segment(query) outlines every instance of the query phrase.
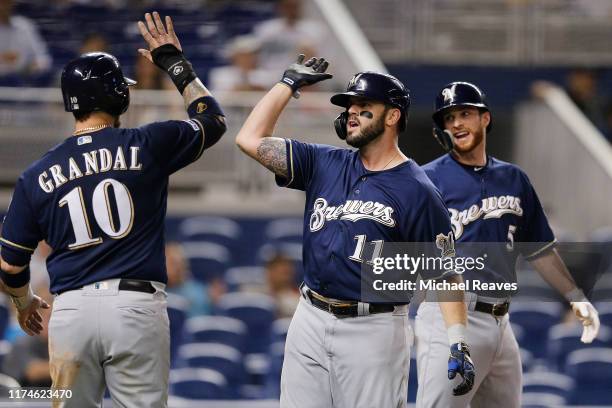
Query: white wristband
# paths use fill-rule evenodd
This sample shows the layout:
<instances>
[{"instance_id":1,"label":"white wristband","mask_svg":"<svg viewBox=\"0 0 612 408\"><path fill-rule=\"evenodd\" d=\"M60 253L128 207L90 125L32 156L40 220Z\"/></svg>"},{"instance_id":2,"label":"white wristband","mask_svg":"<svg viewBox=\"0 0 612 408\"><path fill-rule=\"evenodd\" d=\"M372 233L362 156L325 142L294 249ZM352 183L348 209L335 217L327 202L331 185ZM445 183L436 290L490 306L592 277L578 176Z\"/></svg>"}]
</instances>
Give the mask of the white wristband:
<instances>
[{"instance_id":1,"label":"white wristband","mask_svg":"<svg viewBox=\"0 0 612 408\"><path fill-rule=\"evenodd\" d=\"M466 325L458 323L448 327L447 331L449 342L449 346L457 343L465 342L466 334Z\"/></svg>"},{"instance_id":2,"label":"white wristband","mask_svg":"<svg viewBox=\"0 0 612 408\"><path fill-rule=\"evenodd\" d=\"M582 290L577 287L574 288L574 289L564 294L565 299L570 303L575 302L579 302L588 301L588 300Z\"/></svg>"},{"instance_id":3,"label":"white wristband","mask_svg":"<svg viewBox=\"0 0 612 408\"><path fill-rule=\"evenodd\" d=\"M13 304L16 306L17 310L22 310L28 307L32 301L34 297L34 294L30 285L28 285L28 290L26 294L23 296L19 296L21 297L10 295Z\"/></svg>"}]
</instances>

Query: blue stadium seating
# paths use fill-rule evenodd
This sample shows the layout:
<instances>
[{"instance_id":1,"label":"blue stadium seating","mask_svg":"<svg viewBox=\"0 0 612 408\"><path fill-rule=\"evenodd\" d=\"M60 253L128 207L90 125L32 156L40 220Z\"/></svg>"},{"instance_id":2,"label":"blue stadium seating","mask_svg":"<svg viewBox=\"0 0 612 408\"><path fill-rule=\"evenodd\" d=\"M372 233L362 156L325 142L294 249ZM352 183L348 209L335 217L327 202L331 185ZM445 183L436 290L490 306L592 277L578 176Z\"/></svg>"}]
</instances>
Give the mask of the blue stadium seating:
<instances>
[{"instance_id":1,"label":"blue stadium seating","mask_svg":"<svg viewBox=\"0 0 612 408\"><path fill-rule=\"evenodd\" d=\"M191 343L189 344L183 344L178 351L178 356L187 363L188 367L195 368L205 368L214 370L222 374L227 381L230 396L236 398L240 396L238 392L240 388L246 379L242 353L237 349L223 344L209 343Z\"/></svg>"},{"instance_id":2,"label":"blue stadium seating","mask_svg":"<svg viewBox=\"0 0 612 408\"><path fill-rule=\"evenodd\" d=\"M510 310L510 319L514 325L521 326L525 333L526 342L522 346L531 352L535 358L545 357L546 353L546 345L548 329L559 321L561 307L558 303L539 301L541 302L531 302L519 301L512 303Z\"/></svg>"},{"instance_id":3,"label":"blue stadium seating","mask_svg":"<svg viewBox=\"0 0 612 408\"><path fill-rule=\"evenodd\" d=\"M170 370L170 387L173 394L183 398L196 399L205 399L220 400L228 398L230 394L228 387L227 381L223 375L215 370L200 368L201 369L185 368Z\"/></svg>"},{"instance_id":4,"label":"blue stadium seating","mask_svg":"<svg viewBox=\"0 0 612 408\"><path fill-rule=\"evenodd\" d=\"M597 337L591 344L583 344L580 339L583 331L582 325L577 322L573 324L557 324L550 329L547 342L548 346L547 357L551 367L562 370L565 365L565 362L569 354L574 351L583 349L587 347L607 347L612 340L612 331L606 326L601 327Z\"/></svg>"},{"instance_id":5,"label":"blue stadium seating","mask_svg":"<svg viewBox=\"0 0 612 408\"><path fill-rule=\"evenodd\" d=\"M565 374L575 379L576 385L570 399L570 403L577 405L603 405L610 406L612 403L612 387L610 387L610 373L612 373L612 348L590 348L574 351L567 357L565 369Z\"/></svg>"},{"instance_id":6,"label":"blue stadium seating","mask_svg":"<svg viewBox=\"0 0 612 408\"><path fill-rule=\"evenodd\" d=\"M168 293L167 302L167 307L170 326L170 347L172 363L174 363L177 350L182 343L183 331L183 327L187 317L188 303L186 299L178 295Z\"/></svg>"},{"instance_id":7,"label":"blue stadium seating","mask_svg":"<svg viewBox=\"0 0 612 408\"><path fill-rule=\"evenodd\" d=\"M3 304L0 304L0 339L4 338L5 331L9 323L10 317L9 309Z\"/></svg>"},{"instance_id":8,"label":"blue stadium seating","mask_svg":"<svg viewBox=\"0 0 612 408\"><path fill-rule=\"evenodd\" d=\"M530 392L522 394L522 408L557 408L565 406L566 402L561 396L554 394L542 392Z\"/></svg>"},{"instance_id":9,"label":"blue stadium seating","mask_svg":"<svg viewBox=\"0 0 612 408\"><path fill-rule=\"evenodd\" d=\"M239 320L224 316L200 316L189 318L185 324L185 336L189 341L201 343L218 343L233 347L241 352L245 351L247 336L247 327L245 323Z\"/></svg>"},{"instance_id":10,"label":"blue stadium seating","mask_svg":"<svg viewBox=\"0 0 612 408\"><path fill-rule=\"evenodd\" d=\"M247 353L267 353L270 342L271 327L275 316L275 306L274 301L270 296L256 293L228 293L222 297L218 304L220 314L238 319L242 321L247 325L248 331L248 341L246 349Z\"/></svg>"},{"instance_id":11,"label":"blue stadium seating","mask_svg":"<svg viewBox=\"0 0 612 408\"><path fill-rule=\"evenodd\" d=\"M189 241L181 243L188 260L192 276L200 282L207 283L216 278L223 278L225 272L229 266L231 261L231 250L223 245L217 243L206 241Z\"/></svg>"},{"instance_id":12,"label":"blue stadium seating","mask_svg":"<svg viewBox=\"0 0 612 408\"><path fill-rule=\"evenodd\" d=\"M559 373L543 372L535 372L531 373L523 373L523 393L544 393L557 395L567 400L574 388L574 380L570 377Z\"/></svg>"}]
</instances>

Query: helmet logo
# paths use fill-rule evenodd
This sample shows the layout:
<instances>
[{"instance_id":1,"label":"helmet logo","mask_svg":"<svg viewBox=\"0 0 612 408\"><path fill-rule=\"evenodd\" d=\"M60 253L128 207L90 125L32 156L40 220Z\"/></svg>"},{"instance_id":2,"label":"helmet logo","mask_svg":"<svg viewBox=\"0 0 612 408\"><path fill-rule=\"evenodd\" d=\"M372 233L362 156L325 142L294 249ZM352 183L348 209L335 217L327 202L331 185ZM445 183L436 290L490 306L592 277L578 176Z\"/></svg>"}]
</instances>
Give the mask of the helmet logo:
<instances>
[{"instance_id":1,"label":"helmet logo","mask_svg":"<svg viewBox=\"0 0 612 408\"><path fill-rule=\"evenodd\" d=\"M350 88L356 84L357 80L357 75L356 75L354 76L353 76L349 82L348 87L349 88Z\"/></svg>"},{"instance_id":2,"label":"helmet logo","mask_svg":"<svg viewBox=\"0 0 612 408\"><path fill-rule=\"evenodd\" d=\"M172 74L176 76L183 72L183 67L180 65L176 66L175 66L172 72L174 73Z\"/></svg>"},{"instance_id":3,"label":"helmet logo","mask_svg":"<svg viewBox=\"0 0 612 408\"><path fill-rule=\"evenodd\" d=\"M451 86L453 87L443 89L441 93L444 98L444 102L446 103L451 102L453 101L456 95L455 93L455 89L456 85Z\"/></svg>"}]
</instances>

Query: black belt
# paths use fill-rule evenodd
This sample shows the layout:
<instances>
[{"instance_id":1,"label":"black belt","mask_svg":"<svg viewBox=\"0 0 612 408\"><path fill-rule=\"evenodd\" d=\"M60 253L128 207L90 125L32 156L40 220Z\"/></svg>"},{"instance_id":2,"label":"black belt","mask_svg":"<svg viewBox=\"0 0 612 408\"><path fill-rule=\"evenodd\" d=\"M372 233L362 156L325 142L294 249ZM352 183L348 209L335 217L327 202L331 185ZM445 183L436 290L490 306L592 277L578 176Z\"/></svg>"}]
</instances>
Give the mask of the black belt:
<instances>
[{"instance_id":1,"label":"black belt","mask_svg":"<svg viewBox=\"0 0 612 408\"><path fill-rule=\"evenodd\" d=\"M141 292L148 293L152 294L156 292L156 290L152 284L148 281L129 279L121 279L119 283L118 289L123 290Z\"/></svg>"},{"instance_id":2,"label":"black belt","mask_svg":"<svg viewBox=\"0 0 612 408\"><path fill-rule=\"evenodd\" d=\"M153 294L157 291L154 286L149 281L130 279L121 279L118 286L118 290L123 290L140 292ZM70 289L57 292L57 295L73 290L78 290L83 288Z\"/></svg>"},{"instance_id":3,"label":"black belt","mask_svg":"<svg viewBox=\"0 0 612 408\"><path fill-rule=\"evenodd\" d=\"M474 310L477 311L493 315L495 317L502 317L508 313L510 304L509 302L495 304L491 304L483 302L476 302Z\"/></svg>"},{"instance_id":4,"label":"black belt","mask_svg":"<svg viewBox=\"0 0 612 408\"><path fill-rule=\"evenodd\" d=\"M357 302L348 302L339 304L325 301L315 296L311 290L306 289L306 295L313 306L332 314L339 318L355 317L359 316ZM396 305L390 304L369 304L369 314L385 313L394 311Z\"/></svg>"}]
</instances>

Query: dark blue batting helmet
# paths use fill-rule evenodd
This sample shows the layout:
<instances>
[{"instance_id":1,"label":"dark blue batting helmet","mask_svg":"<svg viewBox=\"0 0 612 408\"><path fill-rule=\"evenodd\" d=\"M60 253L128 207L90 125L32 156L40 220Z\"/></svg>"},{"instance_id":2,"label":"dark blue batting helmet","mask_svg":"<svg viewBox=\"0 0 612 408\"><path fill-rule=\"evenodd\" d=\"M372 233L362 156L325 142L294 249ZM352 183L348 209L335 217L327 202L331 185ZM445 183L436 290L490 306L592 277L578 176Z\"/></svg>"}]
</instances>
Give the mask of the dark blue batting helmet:
<instances>
[{"instance_id":1,"label":"dark blue batting helmet","mask_svg":"<svg viewBox=\"0 0 612 408\"><path fill-rule=\"evenodd\" d=\"M401 81L391 75L370 71L366 71L355 74L348 84L346 92L331 96L331 103L348 109L350 98L356 96L382 102L399 109L402 115L399 128L402 132L406 127L410 102L410 92Z\"/></svg>"},{"instance_id":2,"label":"dark blue batting helmet","mask_svg":"<svg viewBox=\"0 0 612 408\"><path fill-rule=\"evenodd\" d=\"M470 106L475 107L482 111L490 112L488 105L486 101L486 96L482 90L474 84L467 82L453 82L446 85L437 95L435 102L434 112L432 116L435 124L441 129L444 129L443 113L446 109L457 106ZM492 124L492 118L487 127L487 132L491 130Z\"/></svg>"},{"instance_id":3,"label":"dark blue batting helmet","mask_svg":"<svg viewBox=\"0 0 612 408\"><path fill-rule=\"evenodd\" d=\"M63 69L61 77L61 88L64 102L65 110L69 112L85 112L102 111L117 116L122 114L127 110L130 101L129 86L136 84L134 80L124 77L118 60L110 54L101 52L93 52L82 55L68 63Z\"/></svg>"}]
</instances>

